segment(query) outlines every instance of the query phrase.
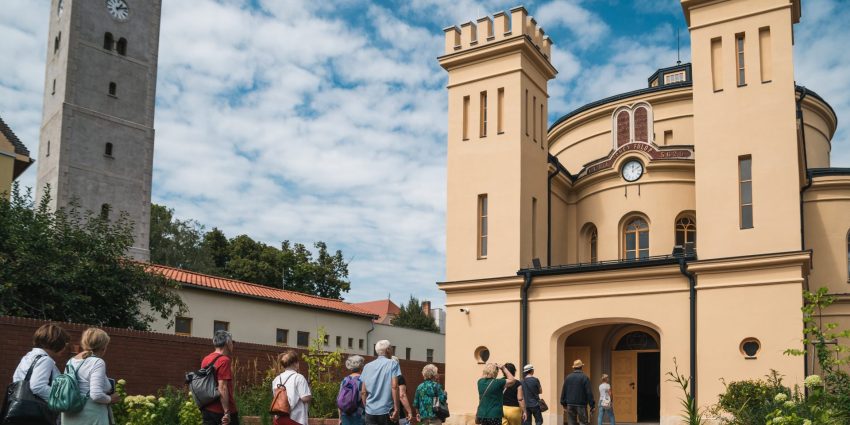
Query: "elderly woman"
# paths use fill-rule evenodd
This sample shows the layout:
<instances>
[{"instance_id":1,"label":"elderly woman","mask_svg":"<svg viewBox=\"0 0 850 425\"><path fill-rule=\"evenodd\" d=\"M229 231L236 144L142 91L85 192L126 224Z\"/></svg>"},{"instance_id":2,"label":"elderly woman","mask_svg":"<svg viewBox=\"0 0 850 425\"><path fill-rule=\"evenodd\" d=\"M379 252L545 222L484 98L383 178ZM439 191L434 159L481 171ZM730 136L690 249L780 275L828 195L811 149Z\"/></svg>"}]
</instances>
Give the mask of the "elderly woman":
<instances>
[{"instance_id":1,"label":"elderly woman","mask_svg":"<svg viewBox=\"0 0 850 425\"><path fill-rule=\"evenodd\" d=\"M439 376L437 367L432 364L428 364L423 368L422 373L424 380L416 389L414 400L414 408L416 412L416 418L420 425L439 425L442 421L433 413L433 401L435 397L443 402L447 402L447 394L437 381Z\"/></svg>"},{"instance_id":2,"label":"elderly woman","mask_svg":"<svg viewBox=\"0 0 850 425\"><path fill-rule=\"evenodd\" d=\"M65 371L72 370L76 372L79 392L86 397L87 401L82 411L75 413L62 413L62 425L111 425L109 405L120 401L120 397L114 393L112 386L106 374L106 364L102 357L106 354L110 338L105 331L95 328L89 328L83 332L80 343L82 350L78 355L68 361Z\"/></svg>"},{"instance_id":3,"label":"elderly woman","mask_svg":"<svg viewBox=\"0 0 850 425\"><path fill-rule=\"evenodd\" d=\"M363 357L359 355L351 355L346 359L345 366L350 374L341 382L337 401L340 421L340 425L364 425L364 410L360 394L362 382L360 378L363 365L365 361ZM345 413L339 403L345 403L345 405L350 411Z\"/></svg>"},{"instance_id":4,"label":"elderly woman","mask_svg":"<svg viewBox=\"0 0 850 425\"><path fill-rule=\"evenodd\" d=\"M489 363L484 366L482 376L477 383L479 398L479 404L476 415L482 425L501 425L503 414L503 393L506 387L512 387L517 382L511 372L502 365ZM506 377L501 379L497 378L500 369Z\"/></svg>"}]
</instances>

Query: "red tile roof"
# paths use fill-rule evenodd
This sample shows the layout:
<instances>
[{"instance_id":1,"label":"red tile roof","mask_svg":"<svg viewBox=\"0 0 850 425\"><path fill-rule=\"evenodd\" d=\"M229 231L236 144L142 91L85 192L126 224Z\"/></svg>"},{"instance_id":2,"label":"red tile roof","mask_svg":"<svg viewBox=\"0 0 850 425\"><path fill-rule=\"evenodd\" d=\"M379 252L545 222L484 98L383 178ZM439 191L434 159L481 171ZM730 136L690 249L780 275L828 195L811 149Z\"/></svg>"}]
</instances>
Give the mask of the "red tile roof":
<instances>
[{"instance_id":1,"label":"red tile roof","mask_svg":"<svg viewBox=\"0 0 850 425\"><path fill-rule=\"evenodd\" d=\"M354 305L375 315L379 316L375 321L378 323L385 323L388 315L398 316L400 313L400 308L389 299L379 300L359 303L355 303Z\"/></svg>"},{"instance_id":2,"label":"red tile roof","mask_svg":"<svg viewBox=\"0 0 850 425\"><path fill-rule=\"evenodd\" d=\"M162 274L167 278L178 282L185 286L229 293L237 295L263 299L271 301L356 315L369 317L374 319L377 315L368 310L353 304L339 300L309 295L226 278L212 276L190 271L171 267L153 264L146 264L149 270Z\"/></svg>"}]
</instances>

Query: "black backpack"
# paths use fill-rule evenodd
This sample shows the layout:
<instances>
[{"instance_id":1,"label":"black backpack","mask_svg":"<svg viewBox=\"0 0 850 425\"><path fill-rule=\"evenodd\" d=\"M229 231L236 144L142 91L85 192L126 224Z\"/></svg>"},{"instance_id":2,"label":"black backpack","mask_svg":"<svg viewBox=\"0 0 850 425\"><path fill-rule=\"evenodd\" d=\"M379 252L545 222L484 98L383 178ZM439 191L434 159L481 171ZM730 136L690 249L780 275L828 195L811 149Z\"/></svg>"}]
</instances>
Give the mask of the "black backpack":
<instances>
[{"instance_id":1,"label":"black backpack","mask_svg":"<svg viewBox=\"0 0 850 425\"><path fill-rule=\"evenodd\" d=\"M215 365L216 361L223 355L218 355L205 367L193 372L186 373L186 383L189 385L190 391L196 404L199 408L203 408L208 405L216 401L221 397L218 389Z\"/></svg>"}]
</instances>

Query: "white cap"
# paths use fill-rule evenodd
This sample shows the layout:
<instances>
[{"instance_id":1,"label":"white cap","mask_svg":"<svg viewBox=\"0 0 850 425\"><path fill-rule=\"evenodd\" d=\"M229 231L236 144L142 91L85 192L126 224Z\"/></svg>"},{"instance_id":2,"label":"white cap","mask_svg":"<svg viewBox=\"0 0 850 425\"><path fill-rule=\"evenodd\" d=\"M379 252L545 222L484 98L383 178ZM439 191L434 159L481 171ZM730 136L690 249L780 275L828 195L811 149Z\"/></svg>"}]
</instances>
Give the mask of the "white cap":
<instances>
[{"instance_id":1,"label":"white cap","mask_svg":"<svg viewBox=\"0 0 850 425\"><path fill-rule=\"evenodd\" d=\"M523 367L523 372L526 373L530 371L534 370L534 368L532 364L528 364Z\"/></svg>"}]
</instances>

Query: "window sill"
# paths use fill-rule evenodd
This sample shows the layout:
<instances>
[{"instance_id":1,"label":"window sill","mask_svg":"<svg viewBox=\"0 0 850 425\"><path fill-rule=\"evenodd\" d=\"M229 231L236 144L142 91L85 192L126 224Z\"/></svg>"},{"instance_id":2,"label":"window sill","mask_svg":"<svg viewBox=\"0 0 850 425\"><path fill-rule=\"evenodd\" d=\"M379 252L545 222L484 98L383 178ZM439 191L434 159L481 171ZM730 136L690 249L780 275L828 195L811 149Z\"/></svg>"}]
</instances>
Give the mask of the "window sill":
<instances>
[{"instance_id":1,"label":"window sill","mask_svg":"<svg viewBox=\"0 0 850 425\"><path fill-rule=\"evenodd\" d=\"M283 347L288 347L288 344L286 343L282 343L278 342L277 344L276 342L276 346Z\"/></svg>"},{"instance_id":2,"label":"window sill","mask_svg":"<svg viewBox=\"0 0 850 425\"><path fill-rule=\"evenodd\" d=\"M485 260L488 258L485 256L481 256L477 257L477 260Z\"/></svg>"},{"instance_id":3,"label":"window sill","mask_svg":"<svg viewBox=\"0 0 850 425\"><path fill-rule=\"evenodd\" d=\"M114 159L114 156L113 155L105 154L104 153L104 157L111 159Z\"/></svg>"},{"instance_id":4,"label":"window sill","mask_svg":"<svg viewBox=\"0 0 850 425\"><path fill-rule=\"evenodd\" d=\"M757 356L744 356L744 359L747 360L757 360Z\"/></svg>"},{"instance_id":5,"label":"window sill","mask_svg":"<svg viewBox=\"0 0 850 425\"><path fill-rule=\"evenodd\" d=\"M463 138L462 141L468 141L471 139L467 138Z\"/></svg>"},{"instance_id":6,"label":"window sill","mask_svg":"<svg viewBox=\"0 0 850 425\"><path fill-rule=\"evenodd\" d=\"M107 96L114 99L117 99L117 96L116 95L108 94Z\"/></svg>"},{"instance_id":7,"label":"window sill","mask_svg":"<svg viewBox=\"0 0 850 425\"><path fill-rule=\"evenodd\" d=\"M505 133L504 131L501 131L497 132L497 135L501 135Z\"/></svg>"},{"instance_id":8,"label":"window sill","mask_svg":"<svg viewBox=\"0 0 850 425\"><path fill-rule=\"evenodd\" d=\"M762 84L767 84L772 82L772 80L768 80L766 81L762 81Z\"/></svg>"},{"instance_id":9,"label":"window sill","mask_svg":"<svg viewBox=\"0 0 850 425\"><path fill-rule=\"evenodd\" d=\"M723 92L723 89L718 89L714 90L714 93L718 93Z\"/></svg>"},{"instance_id":10,"label":"window sill","mask_svg":"<svg viewBox=\"0 0 850 425\"><path fill-rule=\"evenodd\" d=\"M177 333L176 331L175 335L180 336L191 336L191 333Z\"/></svg>"},{"instance_id":11,"label":"window sill","mask_svg":"<svg viewBox=\"0 0 850 425\"><path fill-rule=\"evenodd\" d=\"M743 84L738 84L737 87L745 87L748 85L745 83Z\"/></svg>"}]
</instances>

